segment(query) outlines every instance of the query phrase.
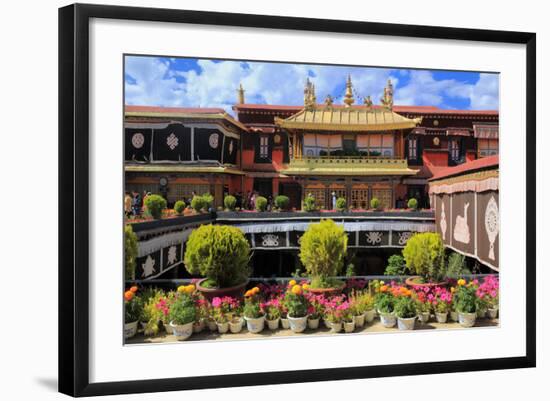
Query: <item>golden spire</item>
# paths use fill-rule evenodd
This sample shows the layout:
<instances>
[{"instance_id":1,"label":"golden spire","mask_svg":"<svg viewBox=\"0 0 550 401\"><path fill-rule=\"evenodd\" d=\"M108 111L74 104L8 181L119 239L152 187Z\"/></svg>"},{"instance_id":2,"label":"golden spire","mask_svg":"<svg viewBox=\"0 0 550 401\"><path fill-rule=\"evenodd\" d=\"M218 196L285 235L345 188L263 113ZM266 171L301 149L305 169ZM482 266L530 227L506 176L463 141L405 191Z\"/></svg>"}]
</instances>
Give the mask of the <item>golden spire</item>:
<instances>
[{"instance_id":1,"label":"golden spire","mask_svg":"<svg viewBox=\"0 0 550 401\"><path fill-rule=\"evenodd\" d=\"M306 81L305 87L304 90L304 105L306 109L310 109L315 108L316 104L315 86L312 84L308 77Z\"/></svg>"},{"instance_id":2,"label":"golden spire","mask_svg":"<svg viewBox=\"0 0 550 401\"><path fill-rule=\"evenodd\" d=\"M381 100L382 105L389 110L392 110L393 106L393 87L391 81L391 79L388 79L387 85L384 89L384 94Z\"/></svg>"},{"instance_id":3,"label":"golden spire","mask_svg":"<svg viewBox=\"0 0 550 401\"><path fill-rule=\"evenodd\" d=\"M241 82L237 91L238 97L238 104L245 104L245 97L244 95L245 91L242 85L242 83Z\"/></svg>"},{"instance_id":4,"label":"golden spire","mask_svg":"<svg viewBox=\"0 0 550 401\"><path fill-rule=\"evenodd\" d=\"M351 107L351 106L354 102L352 84L351 79L351 75L348 75L348 76L346 84L346 89L343 102L345 103L345 107Z\"/></svg>"},{"instance_id":5,"label":"golden spire","mask_svg":"<svg viewBox=\"0 0 550 401\"><path fill-rule=\"evenodd\" d=\"M326 108L331 108L333 104L333 100L334 101L331 95L329 94L328 94L325 99L324 103L325 103Z\"/></svg>"}]
</instances>

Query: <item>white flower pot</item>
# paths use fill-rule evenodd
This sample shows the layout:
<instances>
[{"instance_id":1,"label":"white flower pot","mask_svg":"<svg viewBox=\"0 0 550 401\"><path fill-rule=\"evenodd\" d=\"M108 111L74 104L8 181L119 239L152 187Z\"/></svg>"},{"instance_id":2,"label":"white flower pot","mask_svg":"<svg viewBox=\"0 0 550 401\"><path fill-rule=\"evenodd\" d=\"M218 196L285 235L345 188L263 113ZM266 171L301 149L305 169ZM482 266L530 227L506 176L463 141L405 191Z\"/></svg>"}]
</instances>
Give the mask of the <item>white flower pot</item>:
<instances>
[{"instance_id":1,"label":"white flower pot","mask_svg":"<svg viewBox=\"0 0 550 401\"><path fill-rule=\"evenodd\" d=\"M251 318L245 317L246 322L248 331L251 333L257 333L261 332L264 328L265 322L265 316L262 316L258 318Z\"/></svg>"},{"instance_id":2,"label":"white flower pot","mask_svg":"<svg viewBox=\"0 0 550 401\"><path fill-rule=\"evenodd\" d=\"M229 322L229 328L231 332L235 334L241 332L242 328L243 328L244 320L241 318L240 317L237 321L233 321Z\"/></svg>"},{"instance_id":3,"label":"white flower pot","mask_svg":"<svg viewBox=\"0 0 550 401\"><path fill-rule=\"evenodd\" d=\"M460 325L464 327L470 327L474 326L476 320L477 314L475 313L463 313L459 312L458 315L458 320Z\"/></svg>"},{"instance_id":4,"label":"white flower pot","mask_svg":"<svg viewBox=\"0 0 550 401\"><path fill-rule=\"evenodd\" d=\"M313 319L309 318L308 317L307 324L309 329L314 330L318 329L320 320L320 318Z\"/></svg>"},{"instance_id":5,"label":"white flower pot","mask_svg":"<svg viewBox=\"0 0 550 401\"><path fill-rule=\"evenodd\" d=\"M166 323L163 322L163 325L165 330L168 335L173 335L173 330L169 323L168 322Z\"/></svg>"},{"instance_id":6,"label":"white flower pot","mask_svg":"<svg viewBox=\"0 0 550 401\"><path fill-rule=\"evenodd\" d=\"M389 328L394 327L396 323L396 316L392 313L380 313L380 320L384 327Z\"/></svg>"},{"instance_id":7,"label":"white flower pot","mask_svg":"<svg viewBox=\"0 0 550 401\"><path fill-rule=\"evenodd\" d=\"M400 330L414 330L416 318L416 315L415 317L409 318L397 318L397 323L399 331Z\"/></svg>"},{"instance_id":8,"label":"white flower pot","mask_svg":"<svg viewBox=\"0 0 550 401\"><path fill-rule=\"evenodd\" d=\"M205 326L204 320L201 319L193 324L193 333L198 333L202 332Z\"/></svg>"},{"instance_id":9,"label":"white flower pot","mask_svg":"<svg viewBox=\"0 0 550 401\"><path fill-rule=\"evenodd\" d=\"M376 315L376 313L375 309L371 309L373 310L367 310L365 313L365 320L367 323L371 323L374 319Z\"/></svg>"},{"instance_id":10,"label":"white flower pot","mask_svg":"<svg viewBox=\"0 0 550 401\"><path fill-rule=\"evenodd\" d=\"M208 328L211 332L217 331L217 325L215 321L213 320L207 320L207 324Z\"/></svg>"},{"instance_id":11,"label":"white flower pot","mask_svg":"<svg viewBox=\"0 0 550 401\"><path fill-rule=\"evenodd\" d=\"M488 318L492 319L496 319L498 314L498 308L490 308L487 310L487 314Z\"/></svg>"},{"instance_id":12,"label":"white flower pot","mask_svg":"<svg viewBox=\"0 0 550 401\"><path fill-rule=\"evenodd\" d=\"M194 322L186 323L188 324L179 325L175 324L172 322L170 322L170 326L172 327L173 333L176 337L177 340L185 340L191 336L193 332L193 326Z\"/></svg>"},{"instance_id":13,"label":"white flower pot","mask_svg":"<svg viewBox=\"0 0 550 401\"><path fill-rule=\"evenodd\" d=\"M280 318L279 318L272 320L268 320L266 319L267 324L269 329L272 330L277 330L279 326L279 324Z\"/></svg>"},{"instance_id":14,"label":"white flower pot","mask_svg":"<svg viewBox=\"0 0 550 401\"><path fill-rule=\"evenodd\" d=\"M418 319L420 323L425 324L429 322L430 316L430 312L422 312L418 314Z\"/></svg>"},{"instance_id":15,"label":"white flower pot","mask_svg":"<svg viewBox=\"0 0 550 401\"><path fill-rule=\"evenodd\" d=\"M485 318L487 312L487 308L482 308L484 309L480 309L475 313L477 314L477 318Z\"/></svg>"},{"instance_id":16,"label":"white flower pot","mask_svg":"<svg viewBox=\"0 0 550 401\"><path fill-rule=\"evenodd\" d=\"M323 318L323 324L324 324L326 328L331 329L331 327L330 323L327 319Z\"/></svg>"},{"instance_id":17,"label":"white flower pot","mask_svg":"<svg viewBox=\"0 0 550 401\"><path fill-rule=\"evenodd\" d=\"M344 322L343 325L345 333L350 333L354 331L355 329L355 323L353 320L350 322Z\"/></svg>"},{"instance_id":18,"label":"white flower pot","mask_svg":"<svg viewBox=\"0 0 550 401\"><path fill-rule=\"evenodd\" d=\"M124 328L124 335L125 339L127 339L133 337L137 333L138 321L134 321L136 322L125 323Z\"/></svg>"},{"instance_id":19,"label":"white flower pot","mask_svg":"<svg viewBox=\"0 0 550 401\"><path fill-rule=\"evenodd\" d=\"M446 323L447 321L448 312L442 312L444 313L436 312L435 313L436 319L438 323Z\"/></svg>"},{"instance_id":20,"label":"white flower pot","mask_svg":"<svg viewBox=\"0 0 550 401\"><path fill-rule=\"evenodd\" d=\"M360 328L364 326L365 322L365 314L361 314L361 315L354 316L355 326L355 327Z\"/></svg>"},{"instance_id":21,"label":"white flower pot","mask_svg":"<svg viewBox=\"0 0 550 401\"><path fill-rule=\"evenodd\" d=\"M451 311L450 314L450 319L455 322L459 321L458 320L458 312L455 311Z\"/></svg>"},{"instance_id":22,"label":"white flower pot","mask_svg":"<svg viewBox=\"0 0 550 401\"><path fill-rule=\"evenodd\" d=\"M295 333L299 333L303 332L306 328L307 326L307 316L299 317L294 317L288 316L288 318L290 325L290 329Z\"/></svg>"},{"instance_id":23,"label":"white flower pot","mask_svg":"<svg viewBox=\"0 0 550 401\"><path fill-rule=\"evenodd\" d=\"M290 326L288 318L281 318L281 325L283 329L289 329L290 327Z\"/></svg>"},{"instance_id":24,"label":"white flower pot","mask_svg":"<svg viewBox=\"0 0 550 401\"><path fill-rule=\"evenodd\" d=\"M331 332L336 333L340 332L342 329L342 322L327 322L328 325L331 331Z\"/></svg>"},{"instance_id":25,"label":"white flower pot","mask_svg":"<svg viewBox=\"0 0 550 401\"><path fill-rule=\"evenodd\" d=\"M229 328L229 323L227 322L223 322L225 323L216 323L218 331L218 333L222 334L227 333Z\"/></svg>"}]
</instances>

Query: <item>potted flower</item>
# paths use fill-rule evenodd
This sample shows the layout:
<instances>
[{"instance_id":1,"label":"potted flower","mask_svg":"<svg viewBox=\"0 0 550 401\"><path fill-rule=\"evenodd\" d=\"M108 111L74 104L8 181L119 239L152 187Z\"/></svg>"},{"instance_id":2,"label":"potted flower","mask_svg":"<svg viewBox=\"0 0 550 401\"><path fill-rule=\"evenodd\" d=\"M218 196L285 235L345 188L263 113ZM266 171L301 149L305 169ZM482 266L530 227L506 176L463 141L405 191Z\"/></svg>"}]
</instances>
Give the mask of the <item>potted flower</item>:
<instances>
[{"instance_id":1,"label":"potted flower","mask_svg":"<svg viewBox=\"0 0 550 401\"><path fill-rule=\"evenodd\" d=\"M487 316L491 319L496 319L498 314L499 300L499 279L495 276L487 276L484 281L480 288L486 293L487 307Z\"/></svg>"},{"instance_id":2,"label":"potted flower","mask_svg":"<svg viewBox=\"0 0 550 401\"><path fill-rule=\"evenodd\" d=\"M326 301L325 306L325 322L328 328L330 328L331 332L336 333L340 332L342 329L342 309L338 307L342 304L338 301L337 297L333 297L333 298Z\"/></svg>"},{"instance_id":3,"label":"potted flower","mask_svg":"<svg viewBox=\"0 0 550 401\"><path fill-rule=\"evenodd\" d=\"M240 301L238 299L230 297L226 297L229 305L229 311L228 316L229 326L230 332L235 334L241 332L244 324L244 320L242 317L242 309Z\"/></svg>"},{"instance_id":4,"label":"potted flower","mask_svg":"<svg viewBox=\"0 0 550 401\"><path fill-rule=\"evenodd\" d=\"M238 308L238 301L231 297L215 297L212 301L212 316L216 324L219 333L223 334L228 332L230 326L230 322L233 322L235 327L232 329L238 333L242 327L242 322L240 322L240 327L238 329L239 319L233 320L235 312Z\"/></svg>"},{"instance_id":5,"label":"potted flower","mask_svg":"<svg viewBox=\"0 0 550 401\"><path fill-rule=\"evenodd\" d=\"M133 337L137 332L137 328L139 319L141 314L142 304L141 298L136 294L138 290L138 286L132 286L130 289L124 292L125 320L124 331L124 335L125 339Z\"/></svg>"},{"instance_id":6,"label":"potted flower","mask_svg":"<svg viewBox=\"0 0 550 401\"><path fill-rule=\"evenodd\" d=\"M454 322L458 322L457 300L456 291L456 287L452 287L450 288L451 296L451 300L449 316L450 320Z\"/></svg>"},{"instance_id":7,"label":"potted flower","mask_svg":"<svg viewBox=\"0 0 550 401\"><path fill-rule=\"evenodd\" d=\"M296 284L287 290L285 297L285 304L288 310L287 316L290 324L290 329L295 333L303 332L307 328L308 306L307 298L304 295L302 285Z\"/></svg>"},{"instance_id":8,"label":"potted flower","mask_svg":"<svg viewBox=\"0 0 550 401\"><path fill-rule=\"evenodd\" d=\"M394 311L397 318L398 330L413 330L415 326L415 322L417 313L414 300L409 296L403 295L398 297L395 302L395 307Z\"/></svg>"},{"instance_id":9,"label":"potted flower","mask_svg":"<svg viewBox=\"0 0 550 401\"><path fill-rule=\"evenodd\" d=\"M435 294L435 298L433 302L435 316L438 323L446 323L452 300L451 293L445 289L436 286Z\"/></svg>"},{"instance_id":10,"label":"potted flower","mask_svg":"<svg viewBox=\"0 0 550 401\"><path fill-rule=\"evenodd\" d=\"M193 329L194 333L199 333L203 331L206 325L206 322L209 316L209 306L207 300L200 296L196 296L194 299L196 307L196 320L194 324Z\"/></svg>"},{"instance_id":11,"label":"potted flower","mask_svg":"<svg viewBox=\"0 0 550 401\"><path fill-rule=\"evenodd\" d=\"M376 307L382 323L384 327L389 328L394 327L396 323L396 318L394 312L394 298L392 294L388 290L388 286L384 284L380 287L376 297Z\"/></svg>"},{"instance_id":12,"label":"potted flower","mask_svg":"<svg viewBox=\"0 0 550 401\"><path fill-rule=\"evenodd\" d=\"M193 332L193 325L196 319L196 313L194 301L188 294L178 294L177 298L170 308L170 325L174 334L178 340L185 340L191 336Z\"/></svg>"},{"instance_id":13,"label":"potted flower","mask_svg":"<svg viewBox=\"0 0 550 401\"><path fill-rule=\"evenodd\" d=\"M347 249L347 236L342 226L329 219L316 223L310 224L300 240L300 259L311 279L308 291L317 294L333 295L342 291L345 286L344 282L334 278L342 272Z\"/></svg>"},{"instance_id":14,"label":"potted flower","mask_svg":"<svg viewBox=\"0 0 550 401\"><path fill-rule=\"evenodd\" d=\"M143 328L143 332L145 336L157 335L160 329L160 323L163 317L163 313L157 306L158 303L163 296L163 292L155 288L150 288L142 291L141 297L143 301L143 305L140 316L140 321Z\"/></svg>"},{"instance_id":15,"label":"potted flower","mask_svg":"<svg viewBox=\"0 0 550 401\"><path fill-rule=\"evenodd\" d=\"M420 323L425 324L429 322L431 310L431 304L427 298L426 292L423 290L419 290L421 291L416 292L416 308L418 315L418 319Z\"/></svg>"},{"instance_id":16,"label":"potted flower","mask_svg":"<svg viewBox=\"0 0 550 401\"><path fill-rule=\"evenodd\" d=\"M363 293L353 290L350 294L348 298L350 303L351 310L354 318L355 327L359 328L364 326L365 322L365 316L366 306L363 300Z\"/></svg>"},{"instance_id":17,"label":"potted flower","mask_svg":"<svg viewBox=\"0 0 550 401\"><path fill-rule=\"evenodd\" d=\"M465 281L462 279L458 281L458 287L455 293L456 295L456 307L458 314L458 320L460 325L464 327L472 327L475 323L477 315L477 300L475 287L471 285L465 285L461 282Z\"/></svg>"},{"instance_id":18,"label":"potted flower","mask_svg":"<svg viewBox=\"0 0 550 401\"><path fill-rule=\"evenodd\" d=\"M349 301L345 301L340 305L338 307L342 314L342 320L344 331L347 333L352 333L355 329L355 323L353 309L352 305Z\"/></svg>"},{"instance_id":19,"label":"potted flower","mask_svg":"<svg viewBox=\"0 0 550 401\"><path fill-rule=\"evenodd\" d=\"M247 326L248 331L252 333L257 333L261 332L264 328L265 322L265 314L261 307L258 295L260 291L258 287L254 287L246 292L245 295L244 316Z\"/></svg>"},{"instance_id":20,"label":"potted flower","mask_svg":"<svg viewBox=\"0 0 550 401\"><path fill-rule=\"evenodd\" d=\"M314 330L318 329L321 316L323 315L324 309L324 297L321 295L316 295L308 292L307 294L309 306L308 307L308 313L307 324L309 329ZM302 286L306 288L306 285Z\"/></svg>"},{"instance_id":21,"label":"potted flower","mask_svg":"<svg viewBox=\"0 0 550 401\"><path fill-rule=\"evenodd\" d=\"M281 316L280 304L282 304L278 298L272 298L265 304L264 308L266 312L266 319L269 330L274 330L278 329Z\"/></svg>"},{"instance_id":22,"label":"potted flower","mask_svg":"<svg viewBox=\"0 0 550 401\"><path fill-rule=\"evenodd\" d=\"M187 242L184 260L185 267L190 274L204 276L205 278L197 282L197 290L201 292L205 298L211 301L215 297L229 296L238 298L242 298L242 294L247 284L250 271L248 266L250 251L250 247L242 231L236 227L210 224L200 226L191 233Z\"/></svg>"},{"instance_id":23,"label":"potted flower","mask_svg":"<svg viewBox=\"0 0 550 401\"><path fill-rule=\"evenodd\" d=\"M432 287L442 286L447 283L443 281L446 272L445 267L444 245L440 234L429 232L417 233L410 238L402 252L405 260L405 267L415 276L407 278L406 284L415 289L421 288L425 286Z\"/></svg>"}]
</instances>

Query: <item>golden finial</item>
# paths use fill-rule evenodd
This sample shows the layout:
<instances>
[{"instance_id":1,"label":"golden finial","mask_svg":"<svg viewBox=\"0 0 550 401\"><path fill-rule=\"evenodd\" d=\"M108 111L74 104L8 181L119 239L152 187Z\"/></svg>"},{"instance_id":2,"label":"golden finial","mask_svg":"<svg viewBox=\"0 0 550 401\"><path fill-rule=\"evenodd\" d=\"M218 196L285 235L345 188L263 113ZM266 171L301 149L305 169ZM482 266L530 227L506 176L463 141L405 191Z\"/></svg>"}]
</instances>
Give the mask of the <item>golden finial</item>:
<instances>
[{"instance_id":1,"label":"golden finial","mask_svg":"<svg viewBox=\"0 0 550 401\"><path fill-rule=\"evenodd\" d=\"M242 85L242 83L241 82L237 91L238 95L238 104L245 104L245 97L244 95L245 91Z\"/></svg>"},{"instance_id":2,"label":"golden finial","mask_svg":"<svg viewBox=\"0 0 550 401\"><path fill-rule=\"evenodd\" d=\"M364 98L363 101L367 108L370 109L373 105L373 103L370 95Z\"/></svg>"},{"instance_id":3,"label":"golden finial","mask_svg":"<svg viewBox=\"0 0 550 401\"><path fill-rule=\"evenodd\" d=\"M388 79L387 85L384 89L384 94L381 100L382 105L389 110L392 110L393 106L393 87L391 81L391 79Z\"/></svg>"},{"instance_id":4,"label":"golden finial","mask_svg":"<svg viewBox=\"0 0 550 401\"><path fill-rule=\"evenodd\" d=\"M345 107L351 107L351 106L355 101L353 97L353 92L351 79L351 75L348 75L348 76L346 84L346 89L343 102L345 103Z\"/></svg>"},{"instance_id":5,"label":"golden finial","mask_svg":"<svg viewBox=\"0 0 550 401\"><path fill-rule=\"evenodd\" d=\"M331 95L329 93L326 97L324 102L326 107L329 108L331 108L333 104L334 101Z\"/></svg>"},{"instance_id":6,"label":"golden finial","mask_svg":"<svg viewBox=\"0 0 550 401\"><path fill-rule=\"evenodd\" d=\"M313 84L311 82L308 77L306 81L305 87L304 90L304 105L306 109L310 109L315 108L316 104L315 88Z\"/></svg>"}]
</instances>

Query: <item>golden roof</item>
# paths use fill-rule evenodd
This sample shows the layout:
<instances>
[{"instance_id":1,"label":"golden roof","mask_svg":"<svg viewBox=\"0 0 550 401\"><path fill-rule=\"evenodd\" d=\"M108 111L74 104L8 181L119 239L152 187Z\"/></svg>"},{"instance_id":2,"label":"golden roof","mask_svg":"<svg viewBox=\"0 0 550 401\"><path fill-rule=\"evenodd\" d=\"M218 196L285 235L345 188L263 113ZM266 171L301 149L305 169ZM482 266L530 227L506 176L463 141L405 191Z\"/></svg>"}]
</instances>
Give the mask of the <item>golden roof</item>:
<instances>
[{"instance_id":1,"label":"golden roof","mask_svg":"<svg viewBox=\"0 0 550 401\"><path fill-rule=\"evenodd\" d=\"M328 107L318 106L311 109L303 109L297 113L285 119L275 117L275 124L282 128L311 130L344 131L380 131L412 128L421 123L422 118L409 119L386 108L372 108L365 106L337 108L333 107Z\"/></svg>"}]
</instances>

